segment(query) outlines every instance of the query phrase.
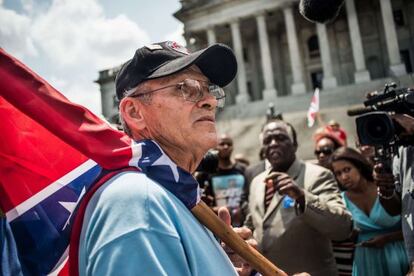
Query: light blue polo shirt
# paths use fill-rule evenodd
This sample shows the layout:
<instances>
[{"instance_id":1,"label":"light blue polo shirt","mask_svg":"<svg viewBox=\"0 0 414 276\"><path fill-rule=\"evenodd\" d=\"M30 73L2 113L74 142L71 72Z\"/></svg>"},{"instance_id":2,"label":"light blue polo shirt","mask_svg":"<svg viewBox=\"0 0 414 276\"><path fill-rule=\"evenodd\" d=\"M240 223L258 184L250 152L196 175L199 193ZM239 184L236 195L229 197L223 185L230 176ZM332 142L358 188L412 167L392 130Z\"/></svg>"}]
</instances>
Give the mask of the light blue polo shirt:
<instances>
[{"instance_id":1,"label":"light blue polo shirt","mask_svg":"<svg viewBox=\"0 0 414 276\"><path fill-rule=\"evenodd\" d=\"M236 271L225 253L210 231L205 228L175 196L142 173L134 172L124 172L114 177L97 190L91 199L86 210L80 238L79 257L79 275L228 275L237 275Z\"/></svg>"}]
</instances>

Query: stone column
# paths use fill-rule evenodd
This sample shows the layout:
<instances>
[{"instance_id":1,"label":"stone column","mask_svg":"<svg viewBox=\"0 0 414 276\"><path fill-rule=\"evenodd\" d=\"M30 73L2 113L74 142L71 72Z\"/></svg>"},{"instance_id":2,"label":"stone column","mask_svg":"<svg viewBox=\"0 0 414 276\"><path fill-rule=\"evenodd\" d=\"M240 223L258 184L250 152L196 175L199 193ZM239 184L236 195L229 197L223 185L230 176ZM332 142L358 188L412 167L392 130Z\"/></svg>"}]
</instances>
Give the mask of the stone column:
<instances>
[{"instance_id":1,"label":"stone column","mask_svg":"<svg viewBox=\"0 0 414 276\"><path fill-rule=\"evenodd\" d=\"M209 26L207 29L207 37L208 45L210 45L215 44L217 40L216 39L215 31L214 30L214 26Z\"/></svg>"},{"instance_id":2,"label":"stone column","mask_svg":"<svg viewBox=\"0 0 414 276\"><path fill-rule=\"evenodd\" d=\"M191 44L191 37L189 33L184 32L184 34L183 35L186 42L186 48L190 50L191 51L192 51Z\"/></svg>"},{"instance_id":3,"label":"stone column","mask_svg":"<svg viewBox=\"0 0 414 276\"><path fill-rule=\"evenodd\" d=\"M239 21L234 21L230 23L233 45L233 47L238 64L237 82L238 84L238 93L236 97L236 103L246 103L249 101L249 97L247 87L246 73L243 55L243 49L240 31L239 25Z\"/></svg>"},{"instance_id":4,"label":"stone column","mask_svg":"<svg viewBox=\"0 0 414 276\"><path fill-rule=\"evenodd\" d=\"M355 83L358 83L370 81L370 75L366 68L365 60L360 32L358 20L354 0L346 0L346 8L348 20L348 24L350 33L350 37L352 48L354 62L356 70L354 74L355 79Z\"/></svg>"},{"instance_id":5,"label":"stone column","mask_svg":"<svg viewBox=\"0 0 414 276\"><path fill-rule=\"evenodd\" d=\"M332 62L329 43L325 24L321 24L317 23L316 25L317 29L321 57L323 69L323 89L337 87L337 82L336 78L333 74Z\"/></svg>"},{"instance_id":6,"label":"stone column","mask_svg":"<svg viewBox=\"0 0 414 276\"><path fill-rule=\"evenodd\" d=\"M385 36L390 66L390 72L396 76L406 75L405 65L401 61L397 36L397 32L395 26L393 15L392 8L390 0L381 0L380 3L381 10L384 28Z\"/></svg>"},{"instance_id":7,"label":"stone column","mask_svg":"<svg viewBox=\"0 0 414 276\"><path fill-rule=\"evenodd\" d=\"M298 41L297 36L295 23L293 15L292 9L290 6L283 9L287 35L292 74L293 76L293 83L291 89L292 94L302 94L306 93L306 88L303 79L304 79L303 74L303 68L304 68L301 54L300 53Z\"/></svg>"},{"instance_id":8,"label":"stone column","mask_svg":"<svg viewBox=\"0 0 414 276\"><path fill-rule=\"evenodd\" d=\"M261 55L261 62L264 80L265 85L265 89L263 92L263 100L268 100L276 98L277 94L274 84L273 72L271 55L269 46L269 42L267 32L265 17L263 13L256 15L257 27L258 27L259 43Z\"/></svg>"}]
</instances>

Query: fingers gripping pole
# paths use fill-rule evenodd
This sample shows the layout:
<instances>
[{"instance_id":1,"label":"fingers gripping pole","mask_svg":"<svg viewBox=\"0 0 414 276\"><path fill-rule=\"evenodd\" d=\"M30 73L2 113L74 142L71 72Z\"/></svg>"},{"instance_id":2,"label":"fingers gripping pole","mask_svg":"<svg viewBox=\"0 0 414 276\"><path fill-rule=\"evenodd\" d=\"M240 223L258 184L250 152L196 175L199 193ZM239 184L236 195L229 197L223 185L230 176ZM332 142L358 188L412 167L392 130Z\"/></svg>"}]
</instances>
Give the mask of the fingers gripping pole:
<instances>
[{"instance_id":1,"label":"fingers gripping pole","mask_svg":"<svg viewBox=\"0 0 414 276\"><path fill-rule=\"evenodd\" d=\"M218 217L202 200L191 211L198 219L202 223L208 228L232 249L260 273L265 276L287 276L286 273L277 267L241 238L238 234L233 231L231 227L227 225L221 220Z\"/></svg>"}]
</instances>

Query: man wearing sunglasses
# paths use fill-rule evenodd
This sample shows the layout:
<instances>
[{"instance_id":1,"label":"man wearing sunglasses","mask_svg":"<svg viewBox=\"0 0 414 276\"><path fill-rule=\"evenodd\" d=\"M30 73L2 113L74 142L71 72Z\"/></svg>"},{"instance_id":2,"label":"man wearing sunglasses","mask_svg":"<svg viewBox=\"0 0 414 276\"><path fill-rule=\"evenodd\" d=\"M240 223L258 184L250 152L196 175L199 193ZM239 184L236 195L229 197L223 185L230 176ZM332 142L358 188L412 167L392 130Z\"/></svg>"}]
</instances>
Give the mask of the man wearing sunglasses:
<instances>
[{"instance_id":1,"label":"man wearing sunglasses","mask_svg":"<svg viewBox=\"0 0 414 276\"><path fill-rule=\"evenodd\" d=\"M146 46L138 49L132 59L123 65L116 79L116 91L119 101L119 113L124 130L137 144L140 158L137 162L142 172L131 171L118 174L98 189L88 204L82 229L79 254L79 269L81 275L237 275L236 270L223 250L212 234L196 220L183 199L186 193L192 193L185 187L197 184L191 175L195 170L206 152L217 145L215 115L216 109L224 105L225 94L222 88L232 81L237 71L236 59L231 49L219 43L194 53L190 53L183 47L174 42L168 41Z\"/></svg>"}]
</instances>

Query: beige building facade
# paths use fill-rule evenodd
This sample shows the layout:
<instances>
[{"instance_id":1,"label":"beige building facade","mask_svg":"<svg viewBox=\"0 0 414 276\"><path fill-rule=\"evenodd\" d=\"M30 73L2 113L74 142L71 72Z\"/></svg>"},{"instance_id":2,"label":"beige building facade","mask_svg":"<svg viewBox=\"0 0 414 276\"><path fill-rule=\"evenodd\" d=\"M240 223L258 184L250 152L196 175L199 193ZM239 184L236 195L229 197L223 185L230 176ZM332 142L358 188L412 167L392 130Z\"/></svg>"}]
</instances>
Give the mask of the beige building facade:
<instances>
[{"instance_id":1,"label":"beige building facade","mask_svg":"<svg viewBox=\"0 0 414 276\"><path fill-rule=\"evenodd\" d=\"M259 144L258 137L268 104L272 101L279 112L283 112L285 119L292 122L298 130L301 146L300 155L304 158L312 158L312 133L316 127L309 129L305 127L306 113L312 93L316 87L321 88L320 98L321 116L322 120L337 119L350 134L349 144L353 143L355 134L354 127L354 118L346 117L346 108L363 102L366 92L379 89L387 82L395 81L403 86L414 86L414 81L411 77L414 65L414 0L346 0L338 16L333 22L326 24L316 24L308 21L299 14L297 6L299 1L289 0L181 0L182 8L173 15L184 23L184 35L189 49L193 51L217 42L227 44L234 50L239 66L236 79L224 89L227 93L225 109L219 113L219 129L235 137L235 149L247 155L252 161L257 160ZM118 68L101 71L97 81L101 86L104 117L115 121L117 113L113 80Z\"/></svg>"},{"instance_id":2,"label":"beige building facade","mask_svg":"<svg viewBox=\"0 0 414 276\"><path fill-rule=\"evenodd\" d=\"M195 50L217 42L227 44L233 48L238 59L239 67L237 78L228 89L230 94L228 104L236 104L262 100L273 100L278 97L303 94L312 91L316 86L325 90L350 84L367 82L371 80L392 76L402 76L411 70L414 63L413 22L409 15L414 11L414 1L392 0L346 0L338 17L331 24L315 24L304 19L298 12L298 1L286 0L251 0L245 1L183 0L182 8L174 15L184 23L184 33L189 48Z\"/></svg>"}]
</instances>

